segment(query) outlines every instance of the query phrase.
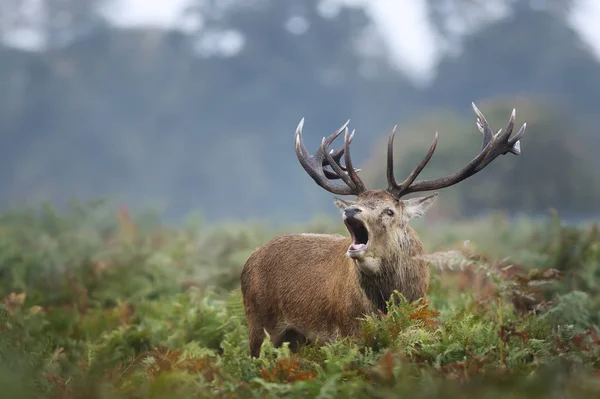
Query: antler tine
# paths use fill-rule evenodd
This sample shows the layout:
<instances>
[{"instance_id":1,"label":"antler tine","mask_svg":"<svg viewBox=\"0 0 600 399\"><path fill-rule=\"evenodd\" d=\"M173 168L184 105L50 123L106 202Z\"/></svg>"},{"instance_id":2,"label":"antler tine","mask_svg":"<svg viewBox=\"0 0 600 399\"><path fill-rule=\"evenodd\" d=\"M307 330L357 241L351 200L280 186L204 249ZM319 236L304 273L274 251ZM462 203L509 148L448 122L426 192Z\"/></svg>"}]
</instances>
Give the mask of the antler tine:
<instances>
[{"instance_id":1,"label":"antler tine","mask_svg":"<svg viewBox=\"0 0 600 399\"><path fill-rule=\"evenodd\" d=\"M483 136L483 141L482 150L488 145L494 135L486 119L474 102L471 103L472 107L477 116L476 124L479 130Z\"/></svg>"},{"instance_id":2,"label":"antler tine","mask_svg":"<svg viewBox=\"0 0 600 399\"><path fill-rule=\"evenodd\" d=\"M358 191L362 192L367 190L367 188L363 181L361 180L356 171L353 167L351 159L349 146L351 138L354 136L355 131L353 130L350 136L348 134L348 129L346 126L345 130L344 143L344 157L347 170L348 170L348 174Z\"/></svg>"},{"instance_id":3,"label":"antler tine","mask_svg":"<svg viewBox=\"0 0 600 399\"><path fill-rule=\"evenodd\" d=\"M392 130L389 136L388 142L387 153L387 165L386 172L388 183L388 190L394 190L398 188L394 175L393 149L393 145L394 139L397 129L397 125L395 125Z\"/></svg>"},{"instance_id":4,"label":"antler tine","mask_svg":"<svg viewBox=\"0 0 600 399\"><path fill-rule=\"evenodd\" d=\"M516 155L520 155L521 151L520 146L520 140L524 134L526 129L527 124L525 122L513 138L509 139L509 144L513 147L508 151Z\"/></svg>"},{"instance_id":5,"label":"antler tine","mask_svg":"<svg viewBox=\"0 0 600 399\"><path fill-rule=\"evenodd\" d=\"M525 134L526 124L525 122L514 137L509 138L513 131L516 114L516 109L513 109L506 128L503 130L501 129L497 134L498 138L498 142L504 142L505 146L500 146L491 150L491 155L485 159L474 169L474 173L476 173L485 167L499 155L504 155L510 152L516 155L520 155L520 138Z\"/></svg>"},{"instance_id":6,"label":"antler tine","mask_svg":"<svg viewBox=\"0 0 600 399\"><path fill-rule=\"evenodd\" d=\"M340 167L344 172L347 172L347 167L341 164L341 159L344 154L344 146L343 146L337 150L330 149L330 153L332 158ZM329 179L335 180L342 178L334 172L327 169L323 169L325 176ZM329 161L325 157L322 164L324 167L329 165ZM354 135L354 130L349 139L351 144ZM360 171L360 169L355 169L356 173Z\"/></svg>"},{"instance_id":7,"label":"antler tine","mask_svg":"<svg viewBox=\"0 0 600 399\"><path fill-rule=\"evenodd\" d=\"M328 146L345 130L347 131L347 127L349 120L340 128L331 134L329 137L323 138L321 144L313 156L309 154L304 145L302 139L302 131L304 123L303 117L296 129L295 138L295 151L299 161L304 169L317 184L329 192L340 195L358 195L367 188L363 184L358 187L354 181L344 169L349 168L348 163L345 168L332 157L340 152L331 153L327 150ZM342 179L345 185L335 184L330 180L335 179ZM344 145L343 153L348 153L348 145ZM333 172L324 169L328 164L333 170ZM357 172L352 168L354 174ZM349 142L349 137L345 139Z\"/></svg>"},{"instance_id":8,"label":"antler tine","mask_svg":"<svg viewBox=\"0 0 600 399\"><path fill-rule=\"evenodd\" d=\"M438 139L438 132L436 131L431 147L421 162L409 175L401 184L397 184L393 175L393 136L395 133L395 128L388 142L388 183L389 185L387 191L394 194L398 193L398 195L411 185L428 163L434 153Z\"/></svg>"},{"instance_id":9,"label":"antler tine","mask_svg":"<svg viewBox=\"0 0 600 399\"><path fill-rule=\"evenodd\" d=\"M484 138L482 147L482 151L484 149L492 138L493 134L486 119L476 105L472 102L473 109L477 115L477 125ZM520 155L520 140L526 129L526 123L524 123L517 133L510 139L508 141L511 146L511 148L505 151L503 155L510 152L516 155ZM505 128L504 134L507 138L512 133L516 116L516 109L513 109L506 130Z\"/></svg>"},{"instance_id":10,"label":"antler tine","mask_svg":"<svg viewBox=\"0 0 600 399\"><path fill-rule=\"evenodd\" d=\"M327 147L332 142L323 137L321 145L321 150L324 154L329 164L337 175L349 186L356 189L356 186L350 177L342 168L332 157L331 153L327 151ZM334 138L342 132L339 130Z\"/></svg>"},{"instance_id":11,"label":"antler tine","mask_svg":"<svg viewBox=\"0 0 600 399\"><path fill-rule=\"evenodd\" d=\"M525 134L526 124L524 124L514 136L510 138L513 130L516 114L516 110L513 109L507 127L500 130L494 135L487 121L483 115L473 102L473 108L477 116L477 125L483 136L483 144L482 149L479 154L464 167L458 171L448 176L432 180L428 180L413 182L416 177L425 166L431 157L435 148L437 141L437 132L433 144L425 158L401 185L397 185L388 189L388 192L398 199L402 196L414 192L427 191L439 189L454 185L467 178L479 172L500 155L510 152L516 155L520 155L520 139ZM388 163L390 158L388 152Z\"/></svg>"},{"instance_id":12,"label":"antler tine","mask_svg":"<svg viewBox=\"0 0 600 399\"><path fill-rule=\"evenodd\" d=\"M341 159L344 154L345 146L343 146L336 150L331 149L330 152L332 156L333 159L339 164ZM355 131L354 129L350 135L349 140L350 144L351 143L354 136ZM326 164L322 165L325 166L325 165Z\"/></svg>"}]
</instances>

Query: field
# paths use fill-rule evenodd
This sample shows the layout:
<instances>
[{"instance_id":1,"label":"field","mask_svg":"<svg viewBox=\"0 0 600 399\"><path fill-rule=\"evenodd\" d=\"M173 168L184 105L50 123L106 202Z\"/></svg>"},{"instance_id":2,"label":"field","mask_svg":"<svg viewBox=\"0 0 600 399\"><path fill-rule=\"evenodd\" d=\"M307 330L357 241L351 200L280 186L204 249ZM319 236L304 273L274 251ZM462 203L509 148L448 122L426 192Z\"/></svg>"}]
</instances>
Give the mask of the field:
<instances>
[{"instance_id":1,"label":"field","mask_svg":"<svg viewBox=\"0 0 600 399\"><path fill-rule=\"evenodd\" d=\"M117 212L103 203L72 206L61 213L48 206L31 209L15 209L0 215L0 383L3 398L242 398L246 397L391 398L477 397L482 398L600 398L600 232L595 225L565 226L556 214L538 222L522 219L509 221L500 214L482 220L444 225L423 221L416 225L430 254L432 279L427 301L408 305L400 296L390 299L388 315L365 318L361 335L356 340L344 339L324 347L306 347L293 356L285 347L275 351L266 340L261 359L251 360L238 282L241 267L251 251L282 231L345 232L339 220L319 220L307 225L276 229L259 223L211 225L190 219L189 226L169 227L153 214L131 215L125 208Z\"/></svg>"}]
</instances>

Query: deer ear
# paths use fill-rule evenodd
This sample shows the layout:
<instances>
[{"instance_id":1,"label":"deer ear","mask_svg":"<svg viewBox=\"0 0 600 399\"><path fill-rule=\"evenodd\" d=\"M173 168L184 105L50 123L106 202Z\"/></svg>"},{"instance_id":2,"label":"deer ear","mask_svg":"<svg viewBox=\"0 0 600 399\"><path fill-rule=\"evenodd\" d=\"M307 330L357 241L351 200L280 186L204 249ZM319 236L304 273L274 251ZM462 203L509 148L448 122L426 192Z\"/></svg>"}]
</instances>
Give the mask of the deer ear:
<instances>
[{"instance_id":1,"label":"deer ear","mask_svg":"<svg viewBox=\"0 0 600 399\"><path fill-rule=\"evenodd\" d=\"M339 209L343 211L345 209L355 204L356 203L355 201L347 200L343 200L339 198L335 197L333 197L334 199L334 203Z\"/></svg>"},{"instance_id":2,"label":"deer ear","mask_svg":"<svg viewBox=\"0 0 600 399\"><path fill-rule=\"evenodd\" d=\"M429 196L413 198L408 200L404 200L404 217L408 220L420 217L424 215L428 209L435 201L439 193L435 193Z\"/></svg>"}]
</instances>

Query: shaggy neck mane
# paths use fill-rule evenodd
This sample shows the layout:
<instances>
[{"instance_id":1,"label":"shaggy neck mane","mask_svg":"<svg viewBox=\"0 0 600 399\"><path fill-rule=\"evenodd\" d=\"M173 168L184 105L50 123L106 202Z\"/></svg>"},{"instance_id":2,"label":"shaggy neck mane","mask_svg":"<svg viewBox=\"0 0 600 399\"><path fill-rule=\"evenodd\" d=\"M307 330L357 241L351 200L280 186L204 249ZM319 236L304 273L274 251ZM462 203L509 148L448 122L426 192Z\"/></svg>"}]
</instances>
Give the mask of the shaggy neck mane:
<instances>
[{"instance_id":1,"label":"shaggy neck mane","mask_svg":"<svg viewBox=\"0 0 600 399\"><path fill-rule=\"evenodd\" d=\"M411 228L404 237L404 240L400 239L396 248L388 257L381 259L381 268L376 275L368 275L358 270L360 285L367 297L376 308L387 315L387 309L386 302L390 300L391 296L395 290L403 292L406 299L411 302L417 299L414 294L416 294L414 284L416 278L418 280L419 272L416 267L420 262L412 258L422 253L423 249L422 245L415 236Z\"/></svg>"},{"instance_id":2,"label":"shaggy neck mane","mask_svg":"<svg viewBox=\"0 0 600 399\"><path fill-rule=\"evenodd\" d=\"M378 274L373 276L369 276L359 270L359 279L360 285L370 302L379 310L385 314L387 314L387 307L386 303L390 298L393 292L398 289L398 273L391 268L383 267Z\"/></svg>"}]
</instances>

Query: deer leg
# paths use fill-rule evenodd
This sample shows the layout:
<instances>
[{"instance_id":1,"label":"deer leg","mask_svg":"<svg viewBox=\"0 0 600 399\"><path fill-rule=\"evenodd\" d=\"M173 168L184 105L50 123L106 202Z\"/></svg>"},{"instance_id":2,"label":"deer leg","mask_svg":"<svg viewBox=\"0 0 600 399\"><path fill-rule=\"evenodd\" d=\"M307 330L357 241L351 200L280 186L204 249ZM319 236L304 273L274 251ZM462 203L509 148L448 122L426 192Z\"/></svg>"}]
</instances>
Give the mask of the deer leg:
<instances>
[{"instance_id":1,"label":"deer leg","mask_svg":"<svg viewBox=\"0 0 600 399\"><path fill-rule=\"evenodd\" d=\"M250 353L251 357L258 358L260 353L261 346L266 336L263 327L259 326L254 323L248 322L249 341L250 347Z\"/></svg>"},{"instance_id":2,"label":"deer leg","mask_svg":"<svg viewBox=\"0 0 600 399\"><path fill-rule=\"evenodd\" d=\"M258 358L260 354L260 350L263 342L266 337L265 330L268 332L272 344L275 348L279 348L283 344L287 329L281 328L269 328L258 323L249 322L248 325L250 348L250 353L252 357Z\"/></svg>"},{"instance_id":3,"label":"deer leg","mask_svg":"<svg viewBox=\"0 0 600 399\"><path fill-rule=\"evenodd\" d=\"M284 333L281 339L282 343L285 342L289 342L289 348L292 353L296 353L301 345L304 345L308 343L307 338L302 334L293 329L287 329Z\"/></svg>"}]
</instances>

